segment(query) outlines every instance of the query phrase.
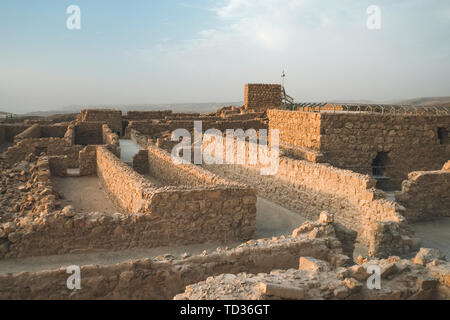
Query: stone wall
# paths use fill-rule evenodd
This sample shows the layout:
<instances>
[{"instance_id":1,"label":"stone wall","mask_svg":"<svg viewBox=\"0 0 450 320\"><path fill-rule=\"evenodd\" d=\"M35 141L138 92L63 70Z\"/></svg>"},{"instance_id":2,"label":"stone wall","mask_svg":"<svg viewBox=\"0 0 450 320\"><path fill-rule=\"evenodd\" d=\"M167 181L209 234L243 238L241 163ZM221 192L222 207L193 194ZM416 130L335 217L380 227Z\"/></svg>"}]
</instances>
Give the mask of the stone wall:
<instances>
[{"instance_id":1,"label":"stone wall","mask_svg":"<svg viewBox=\"0 0 450 320\"><path fill-rule=\"evenodd\" d=\"M259 305L265 300L394 300L450 300L450 265L437 250L422 248L414 259L402 259L396 255L385 259L364 259L353 265L339 268L335 268L325 261L311 257L300 257L298 267L287 270L275 270L269 273L250 274L246 273L234 274L224 274L210 278L194 285L187 286L185 292L174 297L174 300L239 300L256 300ZM374 265L381 269L380 288L374 289L369 286Z\"/></svg>"},{"instance_id":2,"label":"stone wall","mask_svg":"<svg viewBox=\"0 0 450 320\"><path fill-rule=\"evenodd\" d=\"M41 137L45 138L48 137L52 137L63 138L65 135L67 131L68 125L66 124L59 124L55 125L40 125L41 129Z\"/></svg>"},{"instance_id":3,"label":"stone wall","mask_svg":"<svg viewBox=\"0 0 450 320\"><path fill-rule=\"evenodd\" d=\"M14 141L14 137L24 131L30 127L31 127L31 124L21 124L17 123L19 124L0 124L0 135L3 134L3 139L2 143L8 142L12 142Z\"/></svg>"},{"instance_id":4,"label":"stone wall","mask_svg":"<svg viewBox=\"0 0 450 320\"><path fill-rule=\"evenodd\" d=\"M113 202L126 212L135 213L148 213L153 219L160 219L159 225L165 236L161 238L170 243L171 238L194 243L217 239L245 239L251 237L254 231L256 215L256 201L255 190L250 189L244 185L229 182L195 166L184 165L180 166L173 164L168 153L150 145L148 151L150 175L157 179L157 184L152 182L136 172L103 147L97 147L97 174ZM168 224L164 229L162 224Z\"/></svg>"},{"instance_id":5,"label":"stone wall","mask_svg":"<svg viewBox=\"0 0 450 320\"><path fill-rule=\"evenodd\" d=\"M132 129L131 128L130 135L130 139L142 148L145 149L147 149L148 145L148 136L145 135L140 133L139 131Z\"/></svg>"},{"instance_id":6,"label":"stone wall","mask_svg":"<svg viewBox=\"0 0 450 320\"><path fill-rule=\"evenodd\" d=\"M103 122L80 122L75 125L75 145L99 145L103 144L103 132L102 130L103 126Z\"/></svg>"},{"instance_id":7,"label":"stone wall","mask_svg":"<svg viewBox=\"0 0 450 320\"><path fill-rule=\"evenodd\" d=\"M103 144L108 146L108 149L112 152L118 157L120 157L120 142L119 137L116 133L112 132L108 125L104 124L102 127L102 140Z\"/></svg>"},{"instance_id":8,"label":"stone wall","mask_svg":"<svg viewBox=\"0 0 450 320\"><path fill-rule=\"evenodd\" d=\"M270 129L280 129L280 143L302 148L311 148L319 151L323 155L319 161L329 162L335 166L366 174L372 174L375 159L380 152L386 155L383 165L383 175L389 179L380 183L380 187L387 189L398 189L410 171L439 170L450 157L450 144L443 143L438 138L438 131L440 127L450 132L450 116L428 115L407 115L395 114L336 112L320 112L322 113L293 111L269 110L268 113Z\"/></svg>"},{"instance_id":9,"label":"stone wall","mask_svg":"<svg viewBox=\"0 0 450 320\"><path fill-rule=\"evenodd\" d=\"M264 112L249 112L247 113L226 114L224 114L220 117L230 120L249 120L261 118L264 118Z\"/></svg>"},{"instance_id":10,"label":"stone wall","mask_svg":"<svg viewBox=\"0 0 450 320\"><path fill-rule=\"evenodd\" d=\"M396 190L412 171L418 171L439 170L450 157L450 144L440 144L438 137L438 128L445 128L450 131L450 116L413 115L407 116L400 115L332 113L323 113L321 117L323 134L321 140L321 147L327 161L339 167L353 167L356 172L371 173L371 165L378 152L387 152L387 161L384 175L391 179L385 187Z\"/></svg>"},{"instance_id":11,"label":"stone wall","mask_svg":"<svg viewBox=\"0 0 450 320\"><path fill-rule=\"evenodd\" d=\"M50 156L68 155L67 165L70 168L78 167L78 154L81 149L81 146L74 145L75 139L75 129L73 125L48 125L34 124L26 129L22 133L15 135L14 139L15 143L6 150L3 156L6 161L11 164L20 161L31 153L38 156L43 152ZM22 126L9 125L5 126L6 134L7 141L12 141L12 135L24 127ZM62 133L66 130L65 134Z\"/></svg>"},{"instance_id":12,"label":"stone wall","mask_svg":"<svg viewBox=\"0 0 450 320\"><path fill-rule=\"evenodd\" d=\"M47 158L49 159L49 165L51 174L55 176L63 177L67 176L68 162L68 157L66 156L51 156Z\"/></svg>"},{"instance_id":13,"label":"stone wall","mask_svg":"<svg viewBox=\"0 0 450 320\"><path fill-rule=\"evenodd\" d=\"M120 110L115 110L101 109L97 110L93 109L88 109L86 110L82 110L79 117L80 121L85 122L100 122L103 124L107 124L113 132L121 136L122 134L122 114Z\"/></svg>"},{"instance_id":14,"label":"stone wall","mask_svg":"<svg viewBox=\"0 0 450 320\"><path fill-rule=\"evenodd\" d=\"M165 110L161 111L128 111L125 118L129 120L144 120L163 119L172 114L172 110Z\"/></svg>"},{"instance_id":15,"label":"stone wall","mask_svg":"<svg viewBox=\"0 0 450 320\"><path fill-rule=\"evenodd\" d=\"M79 162L80 176L89 176L96 175L97 171L97 155L96 150L98 149L94 146L86 146L86 147L82 149L79 153Z\"/></svg>"},{"instance_id":16,"label":"stone wall","mask_svg":"<svg viewBox=\"0 0 450 320\"><path fill-rule=\"evenodd\" d=\"M164 132L170 131L171 132L177 129L185 129L193 133L194 125L194 120L172 120L167 122L149 121L130 121L125 133L126 138L130 136L133 129L145 135L154 136ZM228 129L241 129L245 130L252 129L258 130L267 128L267 124L261 119L239 120L229 120L223 119L219 121L206 119L194 119L202 122L202 131L210 129L217 129L223 131L223 132Z\"/></svg>"},{"instance_id":17,"label":"stone wall","mask_svg":"<svg viewBox=\"0 0 450 320\"><path fill-rule=\"evenodd\" d=\"M156 189L151 183L119 159L113 154L103 147L97 147L97 154L96 164L97 168L97 175L100 179L106 190L115 204L126 212L134 213L139 212L146 212L148 209L148 205L146 208L146 195L149 194Z\"/></svg>"},{"instance_id":18,"label":"stone wall","mask_svg":"<svg viewBox=\"0 0 450 320\"><path fill-rule=\"evenodd\" d=\"M271 108L277 108L281 106L281 96L282 90L281 85L277 84L246 84L244 90L244 109L251 109L260 111L264 111Z\"/></svg>"},{"instance_id":19,"label":"stone wall","mask_svg":"<svg viewBox=\"0 0 450 320\"><path fill-rule=\"evenodd\" d=\"M203 118L205 120L219 120L213 116L201 114L199 113L173 113L168 115L164 118L167 120L198 120Z\"/></svg>"},{"instance_id":20,"label":"stone wall","mask_svg":"<svg viewBox=\"0 0 450 320\"><path fill-rule=\"evenodd\" d=\"M28 255L32 254L33 250L28 251L26 241L22 243L23 238L27 235L33 233L33 221L44 220L47 215L57 207L56 199L51 182L51 171L48 157L40 157L37 161L33 155L29 155L22 163L26 169L23 174L20 174L20 186L16 189L13 184L13 180L19 178L9 171L9 192L15 190L15 196L3 199L11 202L2 214L0 222L0 259L19 256L24 250ZM12 210L14 213L8 220L7 212ZM39 247L38 239L33 240ZM26 178L26 184L22 178Z\"/></svg>"},{"instance_id":21,"label":"stone wall","mask_svg":"<svg viewBox=\"0 0 450 320\"><path fill-rule=\"evenodd\" d=\"M146 150L141 150L136 154L134 155L132 159L133 169L140 174L148 174L149 172L149 166L148 151Z\"/></svg>"},{"instance_id":22,"label":"stone wall","mask_svg":"<svg viewBox=\"0 0 450 320\"><path fill-rule=\"evenodd\" d=\"M194 187L208 185L212 186L217 185L229 185L231 182L197 166L189 163L174 164L171 155L167 152L153 145L148 145L148 154L149 174L161 180L164 184L171 185L192 186Z\"/></svg>"},{"instance_id":23,"label":"stone wall","mask_svg":"<svg viewBox=\"0 0 450 320\"><path fill-rule=\"evenodd\" d=\"M224 242L248 240L254 232L256 213L256 200L255 191L236 184L217 186L193 187L156 187L117 158L104 146L88 146L80 153L86 155L88 161L96 160L97 172L101 181L112 200L123 209L123 213L85 213L77 212L70 206L60 210L55 210L55 206L49 207L57 198L53 195L49 198L48 194L52 192L51 177L52 167L54 172L59 173L63 170L60 166L63 159L51 158L52 166L46 156L37 163L41 171L32 176L43 182L42 186L47 192L37 193L45 202L46 209L45 214L37 214L34 219L22 219L16 224L0 224L1 252L0 258L7 258L70 253L82 250L98 250L102 249L117 250L131 248L147 248L174 245L202 243L210 241ZM4 246L4 237L7 241Z\"/></svg>"},{"instance_id":24,"label":"stone wall","mask_svg":"<svg viewBox=\"0 0 450 320\"><path fill-rule=\"evenodd\" d=\"M325 210L335 215L336 221L348 228L358 232L358 241L368 247L372 255L379 256L385 256L389 254L404 254L417 245L410 229L405 219L402 215L402 207L393 202L386 200L384 193L375 189L376 181L367 176L350 171L337 168L327 164L318 164L280 156L278 172L271 176L264 176L260 174L261 164L251 165L247 161L246 165L204 165L208 170L232 180L242 182L258 190L259 195L292 210L309 219L316 219L321 211ZM388 241L389 237L394 237L395 241Z\"/></svg>"},{"instance_id":25,"label":"stone wall","mask_svg":"<svg viewBox=\"0 0 450 320\"><path fill-rule=\"evenodd\" d=\"M29 273L0 275L0 299L171 299L177 294L183 292L186 286L205 280L209 277L225 273L230 274L244 272L256 273L269 272L275 269L283 269L296 268L300 257L313 257L331 262L340 256L339 245L335 238L311 238L304 236L297 237L283 237L264 240L252 241L231 249L219 249L215 252L191 256L187 255L176 257L169 255L160 256L152 259L145 259L125 262L114 265L100 266L81 266L81 290L73 291L67 289L66 283L68 275L65 268ZM117 234L114 243L122 238ZM100 233L99 237L106 237L106 233ZM77 216L77 224L81 223ZM93 224L93 228L97 228L97 224ZM140 237L138 232L135 237Z\"/></svg>"},{"instance_id":26,"label":"stone wall","mask_svg":"<svg viewBox=\"0 0 450 320\"><path fill-rule=\"evenodd\" d=\"M63 138L67 130L68 125L64 124L54 125L45 125L37 123L20 133L14 137L14 143L24 139L28 139L49 138Z\"/></svg>"},{"instance_id":27,"label":"stone wall","mask_svg":"<svg viewBox=\"0 0 450 320\"><path fill-rule=\"evenodd\" d=\"M26 139L39 138L41 137L41 128L39 124L35 124L33 125L21 133L17 135L14 137L14 141L15 143L22 140Z\"/></svg>"},{"instance_id":28,"label":"stone wall","mask_svg":"<svg viewBox=\"0 0 450 320\"><path fill-rule=\"evenodd\" d=\"M442 217L450 217L450 171L446 171L442 170L436 171L427 171L411 172L408 176L408 180L403 181L401 191L395 193L396 201L406 208L404 215L409 221L413 222Z\"/></svg>"},{"instance_id":29,"label":"stone wall","mask_svg":"<svg viewBox=\"0 0 450 320\"><path fill-rule=\"evenodd\" d=\"M65 138L71 145L75 145L76 135L76 129L74 123L72 123L68 125L67 130L64 136L64 140Z\"/></svg>"},{"instance_id":30,"label":"stone wall","mask_svg":"<svg viewBox=\"0 0 450 320\"><path fill-rule=\"evenodd\" d=\"M12 146L9 147L3 154L4 159L11 164L15 163L24 159L27 155L31 153L38 156L42 153L45 153L50 156L63 155L67 155L69 160L68 167L78 167L78 153L82 146L73 146L65 138L38 138L36 139L32 138L30 139L26 139L20 140Z\"/></svg>"},{"instance_id":31,"label":"stone wall","mask_svg":"<svg viewBox=\"0 0 450 320\"><path fill-rule=\"evenodd\" d=\"M67 165L70 169L79 167L79 152L83 149L83 145L92 144L106 145L108 149L118 156L120 156L120 148L119 137L109 129L109 127L99 122L84 122L74 125L72 124L68 126L63 125L55 126L51 129L43 128L47 127L37 124L34 125L15 137L16 143L4 152L3 157L10 164L20 161L31 153L38 156L43 152L50 156L54 156L67 155ZM40 138L44 130L46 135L64 136L61 138L56 137L44 138ZM64 128L67 128L64 135L61 134ZM49 128L54 126L48 126Z\"/></svg>"},{"instance_id":32,"label":"stone wall","mask_svg":"<svg viewBox=\"0 0 450 320\"><path fill-rule=\"evenodd\" d=\"M0 125L0 145L6 142L6 130L4 125Z\"/></svg>"},{"instance_id":33,"label":"stone wall","mask_svg":"<svg viewBox=\"0 0 450 320\"><path fill-rule=\"evenodd\" d=\"M276 110L268 110L267 113L269 120L269 126L270 130L277 129L279 130L279 135L280 143L297 147L309 148L320 151L321 149L321 114L317 113L299 112Z\"/></svg>"}]
</instances>

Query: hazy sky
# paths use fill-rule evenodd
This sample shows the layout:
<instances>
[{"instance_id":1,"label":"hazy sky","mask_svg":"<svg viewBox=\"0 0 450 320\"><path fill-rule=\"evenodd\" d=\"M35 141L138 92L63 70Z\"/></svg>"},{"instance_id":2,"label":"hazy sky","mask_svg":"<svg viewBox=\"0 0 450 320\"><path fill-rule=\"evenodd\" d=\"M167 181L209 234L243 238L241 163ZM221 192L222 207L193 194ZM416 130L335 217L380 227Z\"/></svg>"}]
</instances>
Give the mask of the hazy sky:
<instances>
[{"instance_id":1,"label":"hazy sky","mask_svg":"<svg viewBox=\"0 0 450 320\"><path fill-rule=\"evenodd\" d=\"M424 96L450 96L450 0L239 0L174 0L170 1L150 0L107 1L103 0L0 0L0 110L19 113L71 105L242 101L244 83L279 83L282 70L287 71L286 86L289 94L299 101L324 101L334 99L363 99L388 100ZM81 8L81 30L70 30L66 28L67 7L73 4ZM381 7L381 30L369 30L366 25L368 17L366 10L370 4Z\"/></svg>"}]
</instances>

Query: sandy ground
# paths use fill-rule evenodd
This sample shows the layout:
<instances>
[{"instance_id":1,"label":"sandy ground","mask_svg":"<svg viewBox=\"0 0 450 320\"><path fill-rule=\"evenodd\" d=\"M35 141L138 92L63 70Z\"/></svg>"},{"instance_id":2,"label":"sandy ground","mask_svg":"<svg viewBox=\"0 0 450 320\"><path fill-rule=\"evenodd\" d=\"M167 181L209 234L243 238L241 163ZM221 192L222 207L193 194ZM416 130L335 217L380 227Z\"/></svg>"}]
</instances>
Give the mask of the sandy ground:
<instances>
[{"instance_id":1,"label":"sandy ground","mask_svg":"<svg viewBox=\"0 0 450 320\"><path fill-rule=\"evenodd\" d=\"M226 244L214 243L208 243L192 245L165 247L142 249L130 249L118 251L103 251L79 254L72 254L45 256L31 257L16 259L0 260L0 274L10 273L15 274L22 272L36 272L44 270L52 270L73 265L111 265L130 260L135 260L154 257L165 254L180 255L186 252L192 254L199 254L206 250L213 252L218 247L233 247L239 244L238 242Z\"/></svg>"},{"instance_id":2,"label":"sandy ground","mask_svg":"<svg viewBox=\"0 0 450 320\"><path fill-rule=\"evenodd\" d=\"M6 151L9 147L13 145L13 143L11 142L6 142L2 144L0 144L0 154Z\"/></svg>"},{"instance_id":3,"label":"sandy ground","mask_svg":"<svg viewBox=\"0 0 450 320\"><path fill-rule=\"evenodd\" d=\"M417 223L412 225L415 232L415 236L421 239L422 243L421 247L430 248L435 248L439 249L442 253L446 255L448 261L450 258L450 218L443 218L437 220Z\"/></svg>"},{"instance_id":4,"label":"sandy ground","mask_svg":"<svg viewBox=\"0 0 450 320\"><path fill-rule=\"evenodd\" d=\"M119 251L101 251L88 253L57 255L16 259L0 260L0 274L11 273L15 274L25 271L32 272L55 269L72 265L86 265L90 264L101 265L108 265L130 260L149 258L168 253L174 255L178 255L188 252L191 254L197 254L201 253L205 250L212 252L218 247L236 247L240 242L231 242L229 243L208 243L192 245L153 248L131 249ZM255 239L262 238L270 238L273 236L288 235L305 220L298 215L265 199L259 198L257 204L257 215ZM74 196L83 198L85 191ZM86 190L82 188L73 188L76 190ZM63 178L71 180L79 178Z\"/></svg>"},{"instance_id":5,"label":"sandy ground","mask_svg":"<svg viewBox=\"0 0 450 320\"><path fill-rule=\"evenodd\" d=\"M96 176L92 177L67 177L63 178L57 177L52 177L52 181L55 189L58 193L64 197L62 201L64 205L70 205L82 212L92 212L115 213L121 211L114 205L105 192L99 180Z\"/></svg>"},{"instance_id":6,"label":"sandy ground","mask_svg":"<svg viewBox=\"0 0 450 320\"><path fill-rule=\"evenodd\" d=\"M121 159L123 161L128 164L132 163L132 159L134 155L140 151L140 147L131 140L124 139L120 139Z\"/></svg>"},{"instance_id":7,"label":"sandy ground","mask_svg":"<svg viewBox=\"0 0 450 320\"><path fill-rule=\"evenodd\" d=\"M301 224L307 220L298 214L293 212L270 201L263 198L258 198L257 205L256 230L255 238L269 238L273 236L287 235L292 233L294 229L298 228Z\"/></svg>"},{"instance_id":8,"label":"sandy ground","mask_svg":"<svg viewBox=\"0 0 450 320\"><path fill-rule=\"evenodd\" d=\"M387 201L388 200L394 202L396 202L395 195L395 191L385 191Z\"/></svg>"}]
</instances>

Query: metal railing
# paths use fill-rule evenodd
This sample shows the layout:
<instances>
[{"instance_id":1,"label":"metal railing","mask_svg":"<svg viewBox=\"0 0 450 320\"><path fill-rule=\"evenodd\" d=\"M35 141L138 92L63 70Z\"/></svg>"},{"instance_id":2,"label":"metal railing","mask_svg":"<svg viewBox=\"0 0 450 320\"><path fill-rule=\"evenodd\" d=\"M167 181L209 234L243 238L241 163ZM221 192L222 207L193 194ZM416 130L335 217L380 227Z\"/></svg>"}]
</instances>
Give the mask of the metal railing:
<instances>
[{"instance_id":1,"label":"metal railing","mask_svg":"<svg viewBox=\"0 0 450 320\"><path fill-rule=\"evenodd\" d=\"M391 105L369 104L340 104L321 102L323 103L298 103L294 104L292 109L305 112L321 112L325 111L332 112L343 112L376 113L387 114L410 115L427 115L431 114L436 115L450 115L450 107L442 106L422 106L400 105Z\"/></svg>"}]
</instances>

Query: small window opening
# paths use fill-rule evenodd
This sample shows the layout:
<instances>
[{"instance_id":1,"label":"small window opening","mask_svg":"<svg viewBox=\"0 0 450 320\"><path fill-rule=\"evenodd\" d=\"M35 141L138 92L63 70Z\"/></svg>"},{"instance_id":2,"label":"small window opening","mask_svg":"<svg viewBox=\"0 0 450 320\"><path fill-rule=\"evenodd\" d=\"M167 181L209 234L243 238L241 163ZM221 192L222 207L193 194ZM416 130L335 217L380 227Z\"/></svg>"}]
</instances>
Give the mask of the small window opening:
<instances>
[{"instance_id":1,"label":"small window opening","mask_svg":"<svg viewBox=\"0 0 450 320\"><path fill-rule=\"evenodd\" d=\"M446 129L444 128L438 128L437 134L439 141L440 144L442 145L446 144L450 144L450 140L449 135Z\"/></svg>"},{"instance_id":2,"label":"small window opening","mask_svg":"<svg viewBox=\"0 0 450 320\"><path fill-rule=\"evenodd\" d=\"M386 152L378 152L377 156L374 159L372 163L372 175L378 177L386 176L385 175L386 168L388 161L388 153Z\"/></svg>"}]
</instances>

